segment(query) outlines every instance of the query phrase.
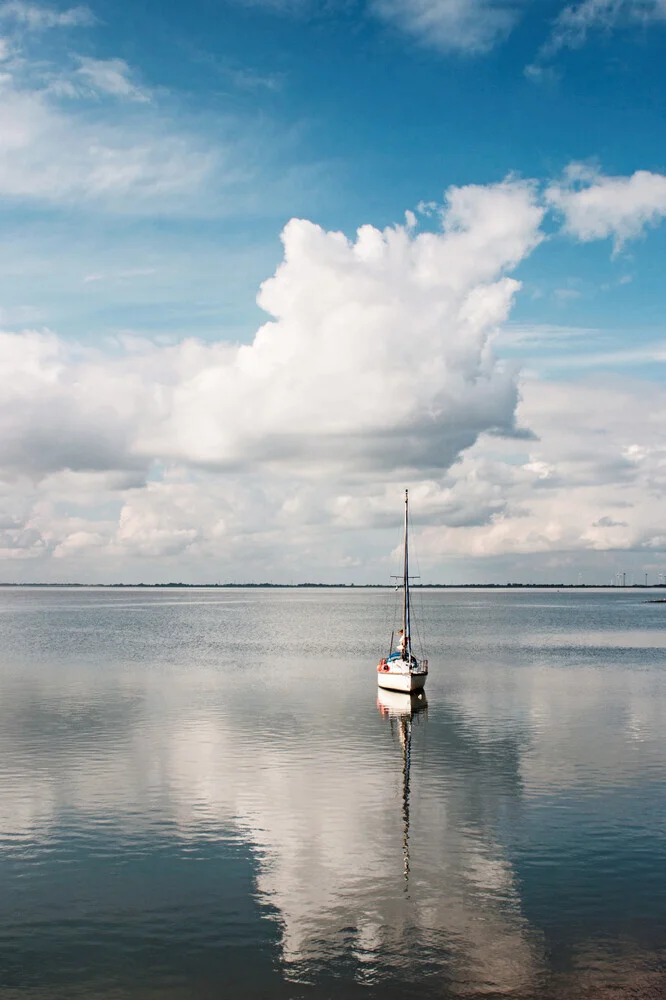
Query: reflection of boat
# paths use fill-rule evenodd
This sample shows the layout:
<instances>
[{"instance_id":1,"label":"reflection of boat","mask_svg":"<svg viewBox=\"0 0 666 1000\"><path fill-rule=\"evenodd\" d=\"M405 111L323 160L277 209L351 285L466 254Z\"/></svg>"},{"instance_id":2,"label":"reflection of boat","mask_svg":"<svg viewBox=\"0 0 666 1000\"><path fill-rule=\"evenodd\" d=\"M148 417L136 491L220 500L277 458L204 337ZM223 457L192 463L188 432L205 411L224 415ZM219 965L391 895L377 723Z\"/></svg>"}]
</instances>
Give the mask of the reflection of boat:
<instances>
[{"instance_id":1,"label":"reflection of boat","mask_svg":"<svg viewBox=\"0 0 666 1000\"><path fill-rule=\"evenodd\" d=\"M411 693L379 689L377 696L377 706L382 716L396 718L411 717L427 709L427 699L424 691L416 691Z\"/></svg>"},{"instance_id":2,"label":"reflection of boat","mask_svg":"<svg viewBox=\"0 0 666 1000\"><path fill-rule=\"evenodd\" d=\"M414 655L412 647L411 628L412 613L409 588L408 543L408 490L405 494L404 547L402 583L403 594L402 607L402 627L398 633L399 638L397 650L393 650L393 632L388 656L382 659L377 668L378 685L381 688L404 692L413 692L423 689L428 671L428 660L423 658L420 660Z\"/></svg>"},{"instance_id":3,"label":"reflection of boat","mask_svg":"<svg viewBox=\"0 0 666 1000\"><path fill-rule=\"evenodd\" d=\"M410 868L409 845L409 824L410 820L409 805L412 731L412 719L423 713L424 719L427 714L427 700L424 691L408 693L380 689L378 693L377 706L382 716L389 719L392 731L397 722L398 735L402 749L402 809L403 831L402 839L403 861L403 872L407 889Z\"/></svg>"}]
</instances>

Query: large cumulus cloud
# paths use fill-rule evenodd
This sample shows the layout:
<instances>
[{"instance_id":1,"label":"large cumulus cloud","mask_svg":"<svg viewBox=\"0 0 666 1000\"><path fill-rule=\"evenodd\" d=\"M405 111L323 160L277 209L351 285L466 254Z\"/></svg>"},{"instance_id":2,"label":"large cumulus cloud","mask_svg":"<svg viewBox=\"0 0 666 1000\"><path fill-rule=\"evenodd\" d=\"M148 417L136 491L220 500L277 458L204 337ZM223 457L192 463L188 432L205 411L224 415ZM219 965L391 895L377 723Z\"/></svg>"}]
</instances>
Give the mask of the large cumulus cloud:
<instances>
[{"instance_id":1,"label":"large cumulus cloud","mask_svg":"<svg viewBox=\"0 0 666 1000\"><path fill-rule=\"evenodd\" d=\"M383 580L403 485L410 484L421 535L421 554L427 579L507 578L520 563L531 578L549 579L554 565L580 568L580 554L607 576L619 551L625 566L659 573L665 544L661 510L666 489L663 440L664 390L654 382L586 378L567 382L520 377L516 368L498 359L492 347L520 286L511 273L543 240L542 221L548 204L565 214L565 233L586 241L592 234L571 222L573 208L529 182L513 179L494 185L451 188L442 207L424 206L424 230L410 212L404 224L383 230L364 225L352 239L303 220L292 220L283 231L284 260L259 291L258 301L268 317L249 344L187 340L170 346L128 338L92 350L47 332L0 333L0 557L12 563L4 578L152 579L274 579ZM603 176L586 176L584 189L607 224L594 232L628 239L641 229L619 227ZM470 556L486 568L473 571Z\"/></svg>"},{"instance_id":2,"label":"large cumulus cloud","mask_svg":"<svg viewBox=\"0 0 666 1000\"><path fill-rule=\"evenodd\" d=\"M284 261L261 289L258 302L272 316L249 345L203 344L187 341L173 348L131 344L118 355L74 351L52 334L3 335L0 342L4 389L0 402L0 465L11 473L35 476L67 469L79 471L149 468L156 461L224 469L281 461L346 468L445 468L484 431L515 433L516 375L498 363L489 345L496 327L506 318L519 283L505 274L539 243L542 213L530 184L509 180L496 186L451 189L438 232L414 232L410 224L381 231L365 225L352 240L306 221L292 220L283 231Z\"/></svg>"}]
</instances>

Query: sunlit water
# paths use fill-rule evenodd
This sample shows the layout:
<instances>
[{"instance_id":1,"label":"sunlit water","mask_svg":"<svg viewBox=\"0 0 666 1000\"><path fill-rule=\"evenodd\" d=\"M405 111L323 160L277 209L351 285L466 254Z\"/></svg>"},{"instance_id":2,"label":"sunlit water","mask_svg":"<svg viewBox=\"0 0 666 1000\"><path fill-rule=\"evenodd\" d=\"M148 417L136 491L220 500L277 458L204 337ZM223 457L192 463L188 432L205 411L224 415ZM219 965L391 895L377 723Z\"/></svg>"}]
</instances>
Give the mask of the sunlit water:
<instances>
[{"instance_id":1,"label":"sunlit water","mask_svg":"<svg viewBox=\"0 0 666 1000\"><path fill-rule=\"evenodd\" d=\"M666 997L666 606L646 604L643 592L433 591L419 594L431 665L426 707L388 698L378 705L375 665L389 638L393 594L372 590L114 590L0 589L0 998L56 998L462 997L568 998Z\"/></svg>"}]
</instances>

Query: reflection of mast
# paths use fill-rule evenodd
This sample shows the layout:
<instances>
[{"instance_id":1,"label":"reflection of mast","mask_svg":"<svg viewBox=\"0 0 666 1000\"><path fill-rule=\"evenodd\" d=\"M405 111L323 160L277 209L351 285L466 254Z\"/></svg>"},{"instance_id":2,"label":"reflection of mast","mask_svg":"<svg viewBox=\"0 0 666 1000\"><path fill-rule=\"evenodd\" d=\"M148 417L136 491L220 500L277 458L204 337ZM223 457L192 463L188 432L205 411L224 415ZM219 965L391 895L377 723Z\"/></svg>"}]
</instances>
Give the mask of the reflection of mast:
<instances>
[{"instance_id":1,"label":"reflection of mast","mask_svg":"<svg viewBox=\"0 0 666 1000\"><path fill-rule=\"evenodd\" d=\"M400 737L403 750L403 765L402 774L403 778L402 795L403 841L403 870L405 882L405 892L408 888L409 870L409 791L411 756L412 723L411 715L400 719Z\"/></svg>"},{"instance_id":2,"label":"reflection of mast","mask_svg":"<svg viewBox=\"0 0 666 1000\"><path fill-rule=\"evenodd\" d=\"M397 725L397 733L402 749L402 835L403 875L405 882L405 890L407 892L410 868L409 842L410 810L409 804L412 736L412 720L423 712L423 718L427 718L427 700L423 691L409 694L379 688L377 706L381 715L389 719L391 730L395 735L394 721Z\"/></svg>"}]
</instances>

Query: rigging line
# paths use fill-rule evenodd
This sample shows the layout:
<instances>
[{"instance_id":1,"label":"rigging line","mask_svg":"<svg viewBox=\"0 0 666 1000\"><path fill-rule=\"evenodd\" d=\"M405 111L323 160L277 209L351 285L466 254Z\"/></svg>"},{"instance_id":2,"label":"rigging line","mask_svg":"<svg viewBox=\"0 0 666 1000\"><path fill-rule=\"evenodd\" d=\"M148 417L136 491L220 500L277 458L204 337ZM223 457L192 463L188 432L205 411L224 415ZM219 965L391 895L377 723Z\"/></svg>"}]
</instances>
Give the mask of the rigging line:
<instances>
[{"instance_id":1,"label":"rigging line","mask_svg":"<svg viewBox=\"0 0 666 1000\"><path fill-rule=\"evenodd\" d=\"M395 586L393 581L398 578L398 572L400 568L399 545L392 550L389 562L389 583L386 591L384 608L385 610L385 621L387 628L390 624L390 630L396 636L398 627L397 623L400 609L400 602L395 595L399 592L399 588Z\"/></svg>"},{"instance_id":2,"label":"rigging line","mask_svg":"<svg viewBox=\"0 0 666 1000\"><path fill-rule=\"evenodd\" d=\"M390 588L384 588L382 596L382 616L385 635L390 630L393 623L392 620L394 617L394 602ZM382 643L385 641L383 638Z\"/></svg>"},{"instance_id":3,"label":"rigging line","mask_svg":"<svg viewBox=\"0 0 666 1000\"><path fill-rule=\"evenodd\" d=\"M416 620L417 637L420 649L421 658L425 658L426 654L425 631L425 609L423 595L423 579L422 579L416 533L412 532L411 548L421 584L419 588L419 595L418 614ZM423 626L423 633L420 627Z\"/></svg>"},{"instance_id":4,"label":"rigging line","mask_svg":"<svg viewBox=\"0 0 666 1000\"><path fill-rule=\"evenodd\" d=\"M415 624L416 636L421 659L424 657L424 647L421 629L419 622L422 615L422 608L419 604L419 613L411 618ZM410 593L410 603L413 608L413 597Z\"/></svg>"},{"instance_id":5,"label":"rigging line","mask_svg":"<svg viewBox=\"0 0 666 1000\"><path fill-rule=\"evenodd\" d=\"M396 582L391 585L389 593L389 597L392 601L393 610L392 627L393 634L397 637L399 627L398 623L401 619L402 615L402 588L397 581L403 581L403 574L400 572L402 560L402 532L400 536L400 541L393 550L390 568L397 572L391 573L390 579Z\"/></svg>"}]
</instances>

